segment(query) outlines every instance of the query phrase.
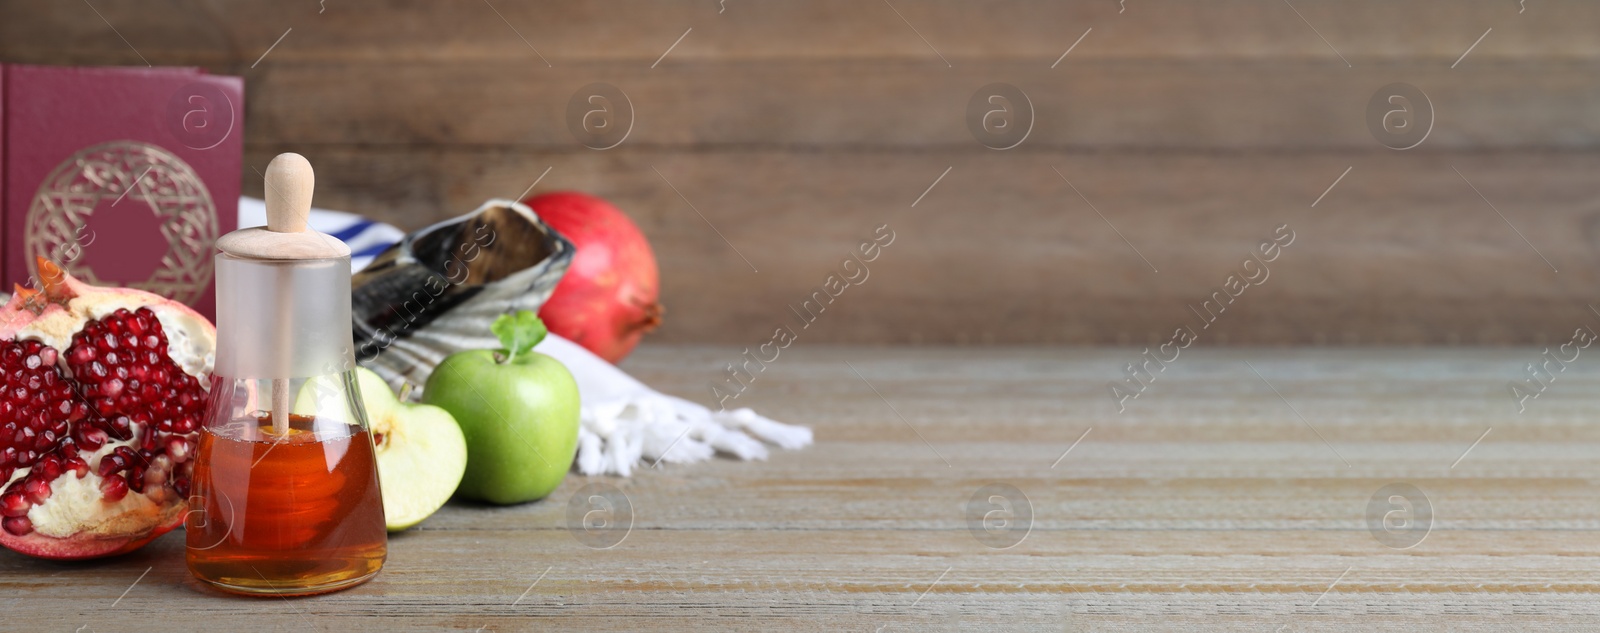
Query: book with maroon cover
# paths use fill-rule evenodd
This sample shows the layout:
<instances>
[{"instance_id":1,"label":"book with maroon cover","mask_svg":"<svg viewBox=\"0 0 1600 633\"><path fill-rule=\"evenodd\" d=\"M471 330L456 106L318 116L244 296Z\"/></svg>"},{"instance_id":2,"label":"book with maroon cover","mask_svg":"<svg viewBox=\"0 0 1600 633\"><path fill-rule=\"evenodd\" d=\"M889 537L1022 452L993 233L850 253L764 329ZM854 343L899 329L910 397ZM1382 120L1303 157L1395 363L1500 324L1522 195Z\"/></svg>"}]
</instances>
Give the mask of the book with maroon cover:
<instances>
[{"instance_id":1,"label":"book with maroon cover","mask_svg":"<svg viewBox=\"0 0 1600 633\"><path fill-rule=\"evenodd\" d=\"M56 261L80 279L93 284L137 287L185 302L210 318L214 316L213 240L236 228L242 154L243 117L242 80L186 68L49 67L10 64L0 67L0 263L7 292L13 283L32 285L38 254Z\"/></svg>"}]
</instances>

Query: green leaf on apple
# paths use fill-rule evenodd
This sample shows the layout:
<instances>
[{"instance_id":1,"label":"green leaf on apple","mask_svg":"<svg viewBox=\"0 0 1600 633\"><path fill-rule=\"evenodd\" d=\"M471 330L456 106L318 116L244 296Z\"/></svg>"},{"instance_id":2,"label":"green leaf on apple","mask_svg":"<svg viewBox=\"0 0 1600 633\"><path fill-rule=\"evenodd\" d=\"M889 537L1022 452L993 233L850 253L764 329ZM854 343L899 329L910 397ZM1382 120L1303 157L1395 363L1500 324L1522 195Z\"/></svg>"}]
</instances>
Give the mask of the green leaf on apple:
<instances>
[{"instance_id":1,"label":"green leaf on apple","mask_svg":"<svg viewBox=\"0 0 1600 633\"><path fill-rule=\"evenodd\" d=\"M533 311L521 310L516 312L499 316L491 325L491 330L499 339L504 348L505 359L499 362L506 363L510 362L515 358L530 351L547 336L548 329Z\"/></svg>"}]
</instances>

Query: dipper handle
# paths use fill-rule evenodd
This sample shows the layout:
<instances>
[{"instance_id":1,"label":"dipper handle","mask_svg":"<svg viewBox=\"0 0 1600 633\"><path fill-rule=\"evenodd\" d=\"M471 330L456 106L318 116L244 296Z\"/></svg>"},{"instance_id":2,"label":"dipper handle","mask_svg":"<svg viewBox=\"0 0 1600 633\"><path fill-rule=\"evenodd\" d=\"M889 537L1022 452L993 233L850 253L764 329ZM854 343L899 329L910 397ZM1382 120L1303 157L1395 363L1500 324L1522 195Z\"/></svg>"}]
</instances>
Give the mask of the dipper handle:
<instances>
[{"instance_id":1,"label":"dipper handle","mask_svg":"<svg viewBox=\"0 0 1600 633\"><path fill-rule=\"evenodd\" d=\"M275 157L269 164L265 173L265 198L268 230L278 233L298 233L306 231L315 183L315 176L312 166L306 158L296 153L283 153Z\"/></svg>"},{"instance_id":2,"label":"dipper handle","mask_svg":"<svg viewBox=\"0 0 1600 633\"><path fill-rule=\"evenodd\" d=\"M216 243L218 249L231 256L257 260L314 260L347 257L351 254L348 245L330 236L318 232L308 226L315 180L313 169L306 158L296 153L283 153L272 159L263 175L267 226L244 228L220 237Z\"/></svg>"},{"instance_id":3,"label":"dipper handle","mask_svg":"<svg viewBox=\"0 0 1600 633\"><path fill-rule=\"evenodd\" d=\"M284 153L277 156L269 163L265 175L265 196L268 230L275 233L306 233L315 181L314 170L307 159L296 153ZM289 353L293 346L289 339L292 335L290 302L295 300L290 291L289 277L280 277L277 292L279 315L277 337L279 344L279 365L286 368L290 362ZM281 438L287 435L289 428L289 380L275 377L271 384L271 418L274 435Z\"/></svg>"}]
</instances>

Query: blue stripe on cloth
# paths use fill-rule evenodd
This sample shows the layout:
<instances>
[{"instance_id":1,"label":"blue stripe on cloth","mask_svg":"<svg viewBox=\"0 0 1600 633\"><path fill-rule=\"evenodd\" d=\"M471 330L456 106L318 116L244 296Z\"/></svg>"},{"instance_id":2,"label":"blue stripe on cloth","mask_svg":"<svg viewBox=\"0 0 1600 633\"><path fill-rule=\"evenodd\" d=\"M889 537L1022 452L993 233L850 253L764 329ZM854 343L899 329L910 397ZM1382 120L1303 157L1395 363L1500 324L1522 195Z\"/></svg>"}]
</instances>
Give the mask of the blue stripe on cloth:
<instances>
[{"instance_id":1,"label":"blue stripe on cloth","mask_svg":"<svg viewBox=\"0 0 1600 633\"><path fill-rule=\"evenodd\" d=\"M374 257L381 253L393 244L378 244L352 253L352 258L365 257Z\"/></svg>"},{"instance_id":2,"label":"blue stripe on cloth","mask_svg":"<svg viewBox=\"0 0 1600 633\"><path fill-rule=\"evenodd\" d=\"M360 220L350 226L330 234L333 237L342 241L349 242L377 223L369 220Z\"/></svg>"}]
</instances>

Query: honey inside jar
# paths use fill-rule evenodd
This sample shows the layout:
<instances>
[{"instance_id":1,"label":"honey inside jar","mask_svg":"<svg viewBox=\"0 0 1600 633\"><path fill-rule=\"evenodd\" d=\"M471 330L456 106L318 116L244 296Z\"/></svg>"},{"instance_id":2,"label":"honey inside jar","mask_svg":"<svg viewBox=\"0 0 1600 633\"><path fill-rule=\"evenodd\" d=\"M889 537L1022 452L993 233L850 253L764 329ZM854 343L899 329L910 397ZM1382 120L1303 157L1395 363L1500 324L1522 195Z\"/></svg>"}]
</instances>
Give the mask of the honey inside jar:
<instances>
[{"instance_id":1,"label":"honey inside jar","mask_svg":"<svg viewBox=\"0 0 1600 633\"><path fill-rule=\"evenodd\" d=\"M302 415L290 415L287 433L274 435L270 416L264 415L202 429L186 533L188 567L197 578L232 592L295 595L332 591L355 585L377 574L386 557L386 533L372 440L363 426Z\"/></svg>"}]
</instances>

